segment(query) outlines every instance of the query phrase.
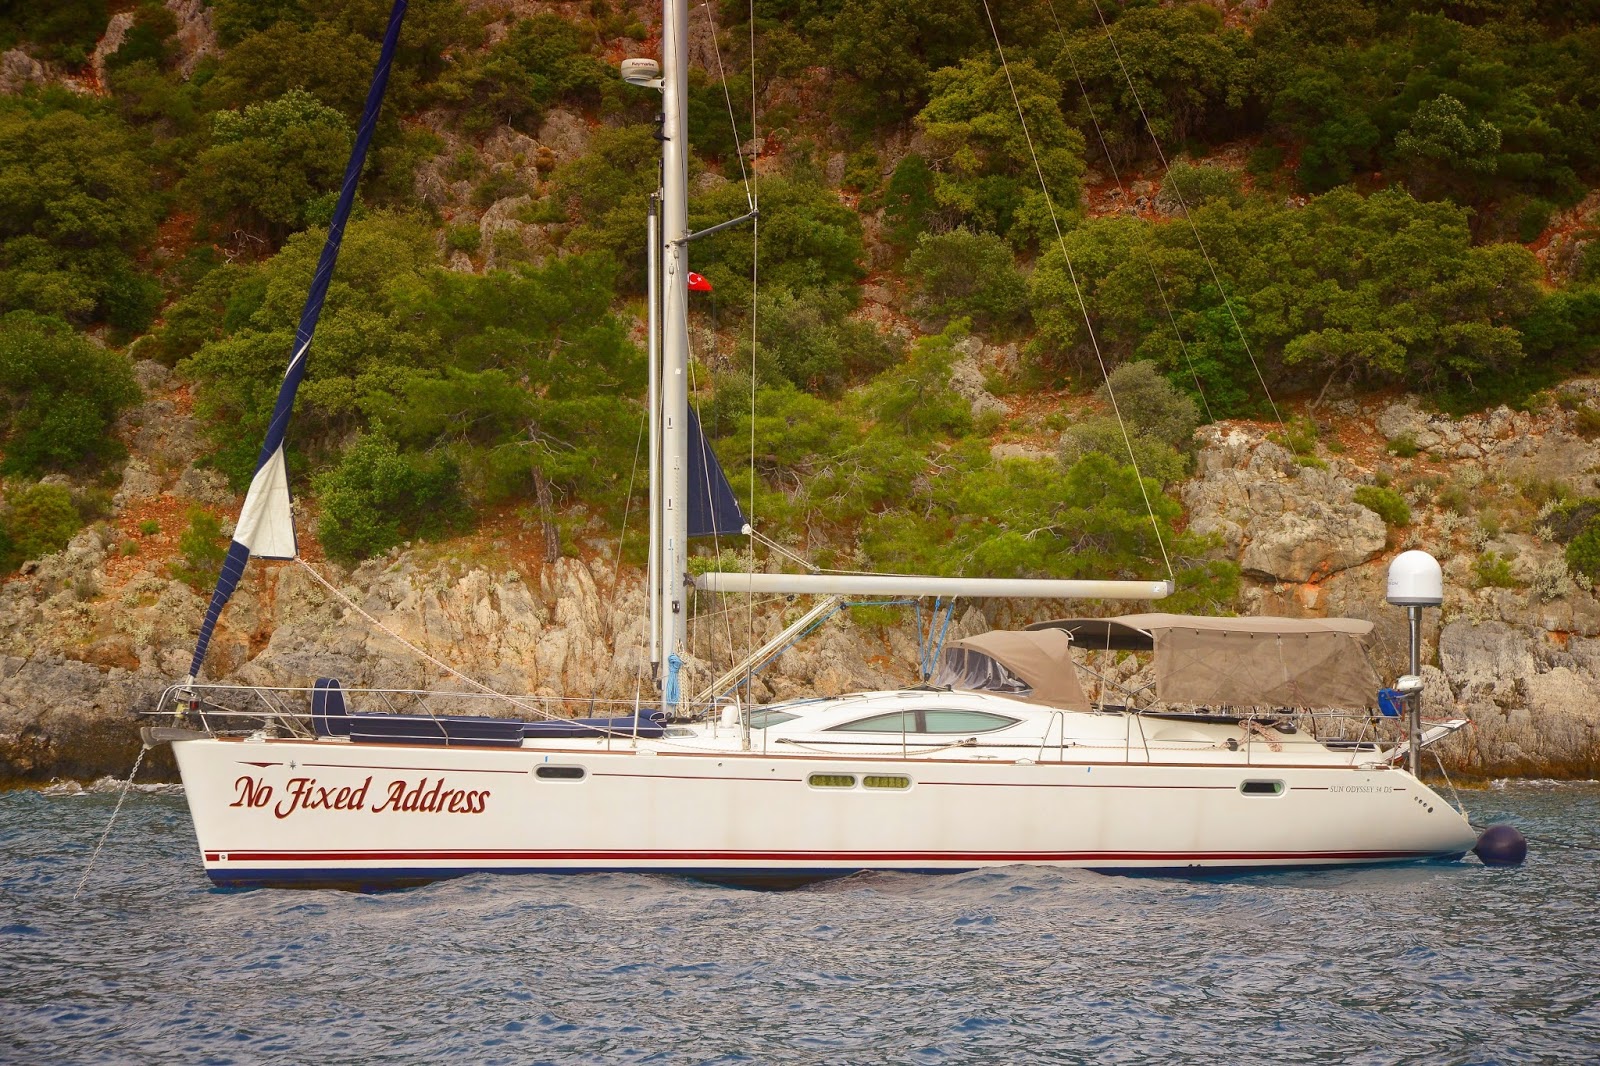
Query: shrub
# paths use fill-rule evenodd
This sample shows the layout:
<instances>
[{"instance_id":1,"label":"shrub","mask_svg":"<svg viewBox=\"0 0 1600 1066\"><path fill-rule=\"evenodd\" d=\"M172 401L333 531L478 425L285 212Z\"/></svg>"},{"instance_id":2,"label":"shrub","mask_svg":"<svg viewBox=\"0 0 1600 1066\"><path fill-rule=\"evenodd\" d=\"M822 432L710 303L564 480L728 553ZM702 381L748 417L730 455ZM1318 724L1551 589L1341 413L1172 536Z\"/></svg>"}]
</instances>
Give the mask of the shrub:
<instances>
[{"instance_id":1,"label":"shrub","mask_svg":"<svg viewBox=\"0 0 1600 1066\"><path fill-rule=\"evenodd\" d=\"M96 466L121 455L123 450L110 431L117 413L141 395L126 358L96 345L71 330L63 321L16 311L0 320L0 427L6 454L0 470L36 475L45 471Z\"/></svg>"},{"instance_id":2,"label":"shrub","mask_svg":"<svg viewBox=\"0 0 1600 1066\"><path fill-rule=\"evenodd\" d=\"M767 381L776 376L814 392L833 396L848 384L889 368L904 352L893 338L882 334L870 323L850 318L848 298L835 292L813 290L796 293L779 289L761 294L759 307L764 328L760 343L761 377ZM741 340L738 363L748 366L749 340Z\"/></svg>"},{"instance_id":3,"label":"shrub","mask_svg":"<svg viewBox=\"0 0 1600 1066\"><path fill-rule=\"evenodd\" d=\"M934 173L923 156L913 153L907 155L896 167L888 181L884 196L884 217L887 241L902 251L911 247L926 229L930 218L936 209Z\"/></svg>"},{"instance_id":4,"label":"shrub","mask_svg":"<svg viewBox=\"0 0 1600 1066\"><path fill-rule=\"evenodd\" d=\"M1592 580L1600 578L1600 522L1591 521L1589 525L1569 542L1565 551L1565 557L1569 570Z\"/></svg>"},{"instance_id":5,"label":"shrub","mask_svg":"<svg viewBox=\"0 0 1600 1066\"><path fill-rule=\"evenodd\" d=\"M1389 442L1387 448L1390 453L1402 458L1411 458L1417 455L1420 450L1414 434L1408 432L1400 435Z\"/></svg>"},{"instance_id":6,"label":"shrub","mask_svg":"<svg viewBox=\"0 0 1600 1066\"><path fill-rule=\"evenodd\" d=\"M1113 393L1123 417L1139 436L1152 438L1180 450L1188 448L1200 423L1199 410L1194 400L1176 387L1149 361L1137 361L1120 365L1110 375L1107 383L1096 391L1096 397L1109 403Z\"/></svg>"},{"instance_id":7,"label":"shrub","mask_svg":"<svg viewBox=\"0 0 1600 1066\"><path fill-rule=\"evenodd\" d=\"M1510 557L1491 551L1482 554L1475 564L1474 570L1480 587L1513 588L1518 584L1512 573Z\"/></svg>"},{"instance_id":8,"label":"shrub","mask_svg":"<svg viewBox=\"0 0 1600 1066\"><path fill-rule=\"evenodd\" d=\"M1355 501L1382 517L1389 528L1403 527L1410 524L1411 520L1410 508L1401 494L1392 489L1376 486L1359 486L1354 493Z\"/></svg>"},{"instance_id":9,"label":"shrub","mask_svg":"<svg viewBox=\"0 0 1600 1066\"><path fill-rule=\"evenodd\" d=\"M1156 198L1158 204L1169 210L1180 211L1185 207L1192 209L1210 200L1234 200L1239 195L1239 180L1237 175L1223 167L1177 162L1172 165Z\"/></svg>"},{"instance_id":10,"label":"shrub","mask_svg":"<svg viewBox=\"0 0 1600 1066\"><path fill-rule=\"evenodd\" d=\"M223 536L220 522L216 515L200 507L189 511L189 526L179 539L178 545L180 556L170 566L171 576L187 584L197 592L205 593L215 586L228 549L228 539Z\"/></svg>"},{"instance_id":11,"label":"shrub","mask_svg":"<svg viewBox=\"0 0 1600 1066\"><path fill-rule=\"evenodd\" d=\"M446 232L446 248L450 251L462 251L470 254L478 251L481 245L482 237L481 229L476 224L466 223L452 226Z\"/></svg>"},{"instance_id":12,"label":"shrub","mask_svg":"<svg viewBox=\"0 0 1600 1066\"><path fill-rule=\"evenodd\" d=\"M464 523L468 515L460 493L459 471L455 463L441 457L401 453L388 438L375 434L360 437L343 456L338 466L315 478L314 487L321 503L320 540L329 556L347 564L383 552L409 538L439 536Z\"/></svg>"},{"instance_id":13,"label":"shrub","mask_svg":"<svg viewBox=\"0 0 1600 1066\"><path fill-rule=\"evenodd\" d=\"M342 114L297 87L277 99L218 113L213 120L213 145L200 155L191 173L190 184L214 219L233 218L278 240L304 224L312 200L336 187L349 155L354 132Z\"/></svg>"},{"instance_id":14,"label":"shrub","mask_svg":"<svg viewBox=\"0 0 1600 1066\"><path fill-rule=\"evenodd\" d=\"M46 484L32 484L10 491L0 517L0 571L9 572L25 562L61 550L82 525L82 518L74 505L70 491L62 486Z\"/></svg>"},{"instance_id":15,"label":"shrub","mask_svg":"<svg viewBox=\"0 0 1600 1066\"><path fill-rule=\"evenodd\" d=\"M1001 329L1018 324L1026 313L1027 285L1006 242L992 234L960 228L945 234L923 234L907 263L908 272L920 283L919 307L923 311L946 321L958 317L968 317L976 330Z\"/></svg>"},{"instance_id":16,"label":"shrub","mask_svg":"<svg viewBox=\"0 0 1600 1066\"><path fill-rule=\"evenodd\" d=\"M1281 434L1277 435L1278 442L1290 450L1292 454L1298 457L1314 456L1319 437L1318 427L1310 418L1294 417L1283 427Z\"/></svg>"}]
</instances>

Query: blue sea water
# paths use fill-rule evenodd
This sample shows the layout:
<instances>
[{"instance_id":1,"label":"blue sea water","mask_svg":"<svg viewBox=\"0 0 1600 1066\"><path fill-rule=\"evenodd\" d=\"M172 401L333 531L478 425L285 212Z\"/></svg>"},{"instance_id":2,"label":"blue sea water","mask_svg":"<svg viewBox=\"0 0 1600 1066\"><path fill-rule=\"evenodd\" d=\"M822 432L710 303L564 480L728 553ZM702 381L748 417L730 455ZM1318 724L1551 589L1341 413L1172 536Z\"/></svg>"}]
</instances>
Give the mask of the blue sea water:
<instances>
[{"instance_id":1,"label":"blue sea water","mask_svg":"<svg viewBox=\"0 0 1600 1066\"><path fill-rule=\"evenodd\" d=\"M471 877L385 894L211 888L201 872L184 800L172 789L131 793L77 903L72 898L117 798L113 788L0 793L0 1061L22 1063L976 1063L1483 1063L1600 1061L1600 785L1517 784L1463 794L1477 822L1511 821L1533 838L1529 863L1515 870L1460 864L1321 873L1270 874L1213 882L1107 877L1074 871L1013 868L958 876L863 875L792 892L757 892L651 876Z\"/></svg>"}]
</instances>

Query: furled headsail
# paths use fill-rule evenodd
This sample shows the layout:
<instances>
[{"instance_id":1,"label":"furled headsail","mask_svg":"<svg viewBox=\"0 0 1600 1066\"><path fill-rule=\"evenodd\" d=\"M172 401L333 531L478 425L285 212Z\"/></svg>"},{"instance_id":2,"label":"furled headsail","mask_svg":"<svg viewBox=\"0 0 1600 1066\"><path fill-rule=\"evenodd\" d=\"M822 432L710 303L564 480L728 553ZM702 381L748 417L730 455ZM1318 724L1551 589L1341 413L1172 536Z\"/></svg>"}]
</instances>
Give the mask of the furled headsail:
<instances>
[{"instance_id":1,"label":"furled headsail","mask_svg":"<svg viewBox=\"0 0 1600 1066\"><path fill-rule=\"evenodd\" d=\"M304 376L307 357L337 258L385 91L408 0L395 0L328 232L298 326L293 349L236 529L200 630L189 673L191 679L199 676L218 617L235 590L249 557L293 559L297 552L283 443L295 395Z\"/></svg>"},{"instance_id":2,"label":"furled headsail","mask_svg":"<svg viewBox=\"0 0 1600 1066\"><path fill-rule=\"evenodd\" d=\"M688 536L732 535L744 532L747 522L723 469L705 436L701 423L692 405L688 409Z\"/></svg>"}]
</instances>

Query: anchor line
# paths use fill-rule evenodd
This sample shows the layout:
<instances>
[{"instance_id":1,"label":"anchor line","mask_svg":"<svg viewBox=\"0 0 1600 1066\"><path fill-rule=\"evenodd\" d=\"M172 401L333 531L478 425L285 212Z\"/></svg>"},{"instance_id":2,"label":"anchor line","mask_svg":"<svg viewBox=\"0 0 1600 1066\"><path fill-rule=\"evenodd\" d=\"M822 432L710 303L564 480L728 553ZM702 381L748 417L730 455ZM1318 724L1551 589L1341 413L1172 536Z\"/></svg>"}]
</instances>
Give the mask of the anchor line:
<instances>
[{"instance_id":1,"label":"anchor line","mask_svg":"<svg viewBox=\"0 0 1600 1066\"><path fill-rule=\"evenodd\" d=\"M151 748L145 743L141 748L120 793L110 819L95 848L72 897L73 903L77 901L106 842L123 805L134 778L146 754Z\"/></svg>"}]
</instances>

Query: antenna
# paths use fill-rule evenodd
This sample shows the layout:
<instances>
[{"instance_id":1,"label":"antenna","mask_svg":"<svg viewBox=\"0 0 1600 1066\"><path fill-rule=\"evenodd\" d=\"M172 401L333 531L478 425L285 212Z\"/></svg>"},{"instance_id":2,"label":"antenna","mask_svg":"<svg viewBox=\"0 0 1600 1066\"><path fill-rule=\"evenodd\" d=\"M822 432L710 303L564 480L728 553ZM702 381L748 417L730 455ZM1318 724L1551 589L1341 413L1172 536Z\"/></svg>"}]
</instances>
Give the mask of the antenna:
<instances>
[{"instance_id":1,"label":"antenna","mask_svg":"<svg viewBox=\"0 0 1600 1066\"><path fill-rule=\"evenodd\" d=\"M627 84L638 87L661 89L660 65L656 60L647 58L629 58L622 61L620 65L621 77Z\"/></svg>"},{"instance_id":2,"label":"antenna","mask_svg":"<svg viewBox=\"0 0 1600 1066\"><path fill-rule=\"evenodd\" d=\"M1437 607L1443 603L1442 569L1435 558L1425 551L1409 550L1402 553L1391 562L1388 570L1386 596L1389 603L1406 607L1410 625L1410 674L1397 680L1396 689L1405 695L1408 705L1408 755L1409 769L1414 777L1419 777L1421 764L1421 708L1423 684L1420 672L1421 620L1423 607Z\"/></svg>"}]
</instances>

